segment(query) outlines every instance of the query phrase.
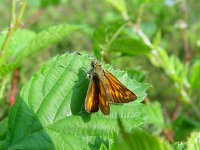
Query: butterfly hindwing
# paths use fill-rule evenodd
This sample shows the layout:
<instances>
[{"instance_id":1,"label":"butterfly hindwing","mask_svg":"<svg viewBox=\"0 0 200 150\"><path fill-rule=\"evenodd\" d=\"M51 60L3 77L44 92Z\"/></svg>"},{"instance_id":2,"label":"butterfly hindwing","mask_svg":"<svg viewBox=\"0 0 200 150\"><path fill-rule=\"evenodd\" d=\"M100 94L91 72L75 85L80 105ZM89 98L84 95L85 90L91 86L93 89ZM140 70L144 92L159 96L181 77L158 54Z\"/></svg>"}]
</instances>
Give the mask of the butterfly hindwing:
<instances>
[{"instance_id":1,"label":"butterfly hindwing","mask_svg":"<svg viewBox=\"0 0 200 150\"><path fill-rule=\"evenodd\" d=\"M105 76L106 84L108 88L110 95L110 100L108 100L112 103L126 103L134 100L137 99L137 96L131 91L127 88L116 78L109 72L107 71L105 71Z\"/></svg>"},{"instance_id":2,"label":"butterfly hindwing","mask_svg":"<svg viewBox=\"0 0 200 150\"><path fill-rule=\"evenodd\" d=\"M106 90L104 85L103 84L101 80L99 80L99 106L101 110L104 115L108 115L110 112L109 95L107 93L106 95Z\"/></svg>"},{"instance_id":3,"label":"butterfly hindwing","mask_svg":"<svg viewBox=\"0 0 200 150\"><path fill-rule=\"evenodd\" d=\"M93 76L90 80L90 81L86 97L85 102L85 110L88 112L97 112L99 109L99 88L97 82L98 84L98 78L94 77Z\"/></svg>"}]
</instances>

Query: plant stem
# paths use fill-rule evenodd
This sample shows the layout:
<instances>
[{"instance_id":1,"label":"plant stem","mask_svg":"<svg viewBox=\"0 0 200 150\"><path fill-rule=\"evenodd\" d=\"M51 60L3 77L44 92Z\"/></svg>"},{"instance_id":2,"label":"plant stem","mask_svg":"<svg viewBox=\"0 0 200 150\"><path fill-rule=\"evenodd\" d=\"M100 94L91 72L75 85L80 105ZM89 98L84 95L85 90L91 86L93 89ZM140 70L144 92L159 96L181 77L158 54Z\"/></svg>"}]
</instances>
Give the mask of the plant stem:
<instances>
[{"instance_id":1,"label":"plant stem","mask_svg":"<svg viewBox=\"0 0 200 150\"><path fill-rule=\"evenodd\" d=\"M15 20L15 16L16 2L17 1L13 0L11 2L11 7L10 12L11 10L10 17L10 21L9 25L8 32L0 50L0 58L3 59L3 58L1 58L3 55L5 55L6 51L8 48L9 43L11 39L12 35L14 31L13 32L14 28L13 30Z\"/></svg>"},{"instance_id":2,"label":"plant stem","mask_svg":"<svg viewBox=\"0 0 200 150\"><path fill-rule=\"evenodd\" d=\"M7 55L8 51L8 47L12 38L14 32L19 28L21 20L23 16L26 5L27 4L27 0L23 0L20 4L19 13L18 12L17 17L15 17L16 9L16 0L12 0L11 3L11 7L10 12L11 10L10 17L10 23L9 27L8 32L4 41L0 50L0 64L1 66L2 62L5 62L5 59Z\"/></svg>"},{"instance_id":3,"label":"plant stem","mask_svg":"<svg viewBox=\"0 0 200 150\"><path fill-rule=\"evenodd\" d=\"M138 26L140 25L142 18L143 11L145 6L145 4L146 3L142 4L141 5L138 12L136 23Z\"/></svg>"}]
</instances>

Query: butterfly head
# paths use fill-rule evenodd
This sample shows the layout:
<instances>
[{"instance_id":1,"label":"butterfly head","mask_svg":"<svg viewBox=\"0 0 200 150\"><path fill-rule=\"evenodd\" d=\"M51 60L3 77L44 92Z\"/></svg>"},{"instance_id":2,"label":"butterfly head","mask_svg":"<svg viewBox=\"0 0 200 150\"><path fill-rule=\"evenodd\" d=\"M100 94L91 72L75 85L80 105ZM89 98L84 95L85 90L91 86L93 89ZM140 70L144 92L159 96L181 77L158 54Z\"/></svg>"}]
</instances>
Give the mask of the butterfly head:
<instances>
[{"instance_id":1,"label":"butterfly head","mask_svg":"<svg viewBox=\"0 0 200 150\"><path fill-rule=\"evenodd\" d=\"M91 65L90 76L103 76L103 70L99 62L97 61L99 60L94 59L91 61Z\"/></svg>"},{"instance_id":2,"label":"butterfly head","mask_svg":"<svg viewBox=\"0 0 200 150\"><path fill-rule=\"evenodd\" d=\"M93 59L91 62L91 67L94 69L100 67L101 67L101 66L98 61L99 60Z\"/></svg>"}]
</instances>

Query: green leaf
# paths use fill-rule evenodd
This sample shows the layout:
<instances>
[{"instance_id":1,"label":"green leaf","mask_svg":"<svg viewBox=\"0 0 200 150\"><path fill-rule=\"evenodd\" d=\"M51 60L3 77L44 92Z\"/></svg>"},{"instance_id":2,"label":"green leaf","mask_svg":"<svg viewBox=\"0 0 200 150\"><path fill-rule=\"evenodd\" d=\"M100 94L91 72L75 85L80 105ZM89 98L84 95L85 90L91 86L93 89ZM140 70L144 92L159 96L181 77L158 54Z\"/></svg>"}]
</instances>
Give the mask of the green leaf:
<instances>
[{"instance_id":1,"label":"green leaf","mask_svg":"<svg viewBox=\"0 0 200 150\"><path fill-rule=\"evenodd\" d=\"M146 34L149 39L153 38L157 29L156 24L155 22L150 22L146 23L141 23L141 27L142 31Z\"/></svg>"},{"instance_id":2,"label":"green leaf","mask_svg":"<svg viewBox=\"0 0 200 150\"><path fill-rule=\"evenodd\" d=\"M190 117L185 116L181 115L180 116L179 115L175 121L174 121L172 125L174 133L174 139L177 140L185 140L187 136L189 136L190 133L195 130L200 130L200 123L196 120Z\"/></svg>"},{"instance_id":3,"label":"green leaf","mask_svg":"<svg viewBox=\"0 0 200 150\"><path fill-rule=\"evenodd\" d=\"M9 50L9 53L12 54L12 53L15 54L11 62L2 64L0 67L0 73L4 75L8 73L17 67L22 61L26 57L32 54L40 51L52 45L57 43L71 33L81 28L77 25L70 25L66 24L68 25L61 25L50 27L49 28L42 31L36 35L34 35L31 31L27 31L23 34L19 37L21 37L19 40L17 38L13 38L18 40L15 41L12 41L15 43L16 41L19 42L12 47L18 46L15 48L18 50L13 49ZM29 33L30 35L26 37L26 35ZM13 45L12 43L11 46Z\"/></svg>"},{"instance_id":4,"label":"green leaf","mask_svg":"<svg viewBox=\"0 0 200 150\"><path fill-rule=\"evenodd\" d=\"M46 8L46 7L54 5L57 5L62 1L58 0L28 0L28 2L29 6L33 7L33 6L37 8Z\"/></svg>"},{"instance_id":5,"label":"green leaf","mask_svg":"<svg viewBox=\"0 0 200 150\"><path fill-rule=\"evenodd\" d=\"M123 15L121 16L127 17L127 12L126 5L124 0L105 0L109 3Z\"/></svg>"},{"instance_id":6,"label":"green leaf","mask_svg":"<svg viewBox=\"0 0 200 150\"><path fill-rule=\"evenodd\" d=\"M17 30L14 34L12 38L12 40L8 48L8 52L6 56L9 57L6 59L12 60L16 59L15 58L21 50L25 48L30 41L36 36L36 33L30 30L24 29L26 30ZM0 35L0 47L2 46L3 42L5 39L6 35L4 34L3 33L1 37Z\"/></svg>"},{"instance_id":7,"label":"green leaf","mask_svg":"<svg viewBox=\"0 0 200 150\"><path fill-rule=\"evenodd\" d=\"M130 89L134 91L139 97L137 101L122 105L111 105L111 112L109 116L105 116L100 112L89 114L84 111L84 101L88 85L87 75L85 71L90 69L90 60L87 56L74 53L72 54L67 54L56 57L42 67L38 73L34 74L32 78L23 88L9 114L9 129L5 144L5 148L14 149L92 149L98 149L104 145L108 148L113 142L114 135L119 132L119 129L116 121L118 116L120 117L126 128L130 130L133 128L143 124L146 114L145 106L138 101L142 101L145 91L146 84L140 83L134 80L124 78L128 76L123 71L115 70L107 65L105 67L109 67L111 72Z\"/></svg>"},{"instance_id":8,"label":"green leaf","mask_svg":"<svg viewBox=\"0 0 200 150\"><path fill-rule=\"evenodd\" d=\"M175 142L177 143L173 143L172 148L173 146L173 150L186 150L186 144L182 142Z\"/></svg>"},{"instance_id":9,"label":"green leaf","mask_svg":"<svg viewBox=\"0 0 200 150\"><path fill-rule=\"evenodd\" d=\"M200 79L199 81L200 73L200 60L196 60L192 67L191 75L189 80L192 88L195 89L196 88L200 88Z\"/></svg>"},{"instance_id":10,"label":"green leaf","mask_svg":"<svg viewBox=\"0 0 200 150\"><path fill-rule=\"evenodd\" d=\"M117 39L111 44L110 49L111 52L120 52L121 54L130 56L137 55L142 55L149 54L151 52L151 48L149 47L139 40L137 40L132 38L126 37L128 38L119 38Z\"/></svg>"},{"instance_id":11,"label":"green leaf","mask_svg":"<svg viewBox=\"0 0 200 150\"><path fill-rule=\"evenodd\" d=\"M0 140L1 140L5 139L8 129L8 118L5 118L4 120L0 122Z\"/></svg>"},{"instance_id":12,"label":"green leaf","mask_svg":"<svg viewBox=\"0 0 200 150\"><path fill-rule=\"evenodd\" d=\"M161 107L159 102L153 102L155 103L151 103L147 105L147 110L148 114L147 119L147 123L149 123L155 126L157 130L158 129L163 129L165 126L164 120Z\"/></svg>"},{"instance_id":13,"label":"green leaf","mask_svg":"<svg viewBox=\"0 0 200 150\"><path fill-rule=\"evenodd\" d=\"M129 68L131 69L126 69L126 70L128 73L129 77L138 80L136 81L144 82L144 81L146 77L146 72L138 71L140 70L133 69Z\"/></svg>"},{"instance_id":14,"label":"green leaf","mask_svg":"<svg viewBox=\"0 0 200 150\"><path fill-rule=\"evenodd\" d=\"M187 140L187 150L199 150L200 146L200 132L193 132L189 138Z\"/></svg>"},{"instance_id":15,"label":"green leaf","mask_svg":"<svg viewBox=\"0 0 200 150\"><path fill-rule=\"evenodd\" d=\"M155 60L155 63L158 63L158 65L163 67L164 68L168 71L170 70L170 62L169 57L166 51L167 50L162 49L164 48L158 47L156 52L155 50L154 52L155 54L153 55L157 55L155 56L159 58ZM162 60L159 60L160 59Z\"/></svg>"},{"instance_id":16,"label":"green leaf","mask_svg":"<svg viewBox=\"0 0 200 150\"><path fill-rule=\"evenodd\" d=\"M183 64L177 56L173 55L170 58L170 72L169 72L171 77L177 82L181 85L185 84L183 83L186 82L187 82L186 79L188 71L188 66Z\"/></svg>"},{"instance_id":17,"label":"green leaf","mask_svg":"<svg viewBox=\"0 0 200 150\"><path fill-rule=\"evenodd\" d=\"M93 35L93 40L94 38L93 45L93 51L96 57L96 58L100 59L104 53L105 50L105 53L108 53L108 51L113 41L117 38L124 27L125 26L125 22L123 21L117 21L107 25L109 24L99 26L95 31ZM101 53L101 49L103 53L102 55Z\"/></svg>"},{"instance_id":18,"label":"green leaf","mask_svg":"<svg viewBox=\"0 0 200 150\"><path fill-rule=\"evenodd\" d=\"M128 34L122 34L122 33L126 33L124 29L125 25L126 27L127 20L126 22L122 21L116 21L111 24L103 25L99 26L95 31L93 36L94 42L94 46L93 50L96 57L99 59L103 56L105 61L107 57L109 57L110 52L115 53L119 53L123 55L128 55L128 56L149 54L151 52L151 48L149 47L141 41L135 38L130 37L130 35ZM123 37L119 37L122 36L123 35Z\"/></svg>"},{"instance_id":19,"label":"green leaf","mask_svg":"<svg viewBox=\"0 0 200 150\"><path fill-rule=\"evenodd\" d=\"M42 49L46 48L52 45L57 43L63 39L68 35L73 32L81 28L80 27L79 25L71 25L67 24L65 25L61 25L49 27L49 28L44 30L39 33L35 37L23 51L23 56L27 56L33 53L35 53L41 50Z\"/></svg>"},{"instance_id":20,"label":"green leaf","mask_svg":"<svg viewBox=\"0 0 200 150\"><path fill-rule=\"evenodd\" d=\"M60 2L60 0L47 0L49 1L45 0L40 0L40 5L42 8L46 8L47 6L54 5L58 5Z\"/></svg>"},{"instance_id":21,"label":"green leaf","mask_svg":"<svg viewBox=\"0 0 200 150\"><path fill-rule=\"evenodd\" d=\"M152 135L144 130L139 128L136 128L130 133L125 132L121 126L121 134L116 138L115 143L116 149L122 150L120 149L127 150L170 150L171 148L169 144L161 138L157 136Z\"/></svg>"},{"instance_id":22,"label":"green leaf","mask_svg":"<svg viewBox=\"0 0 200 150\"><path fill-rule=\"evenodd\" d=\"M155 35L155 37L153 39L153 43L154 47L159 47L159 46L161 39L161 31L158 31Z\"/></svg>"}]
</instances>

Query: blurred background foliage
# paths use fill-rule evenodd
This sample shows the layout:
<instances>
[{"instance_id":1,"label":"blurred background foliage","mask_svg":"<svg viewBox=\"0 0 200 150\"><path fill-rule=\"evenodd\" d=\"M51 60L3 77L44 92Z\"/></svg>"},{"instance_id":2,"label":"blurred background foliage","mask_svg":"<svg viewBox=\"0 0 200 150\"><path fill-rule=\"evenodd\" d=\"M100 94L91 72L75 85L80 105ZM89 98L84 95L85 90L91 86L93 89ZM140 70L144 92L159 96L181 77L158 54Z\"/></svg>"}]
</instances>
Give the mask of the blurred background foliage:
<instances>
[{"instance_id":1,"label":"blurred background foliage","mask_svg":"<svg viewBox=\"0 0 200 150\"><path fill-rule=\"evenodd\" d=\"M179 141L185 142L188 138L192 131L200 131L200 103L199 99L200 95L200 25L200 1L196 0L105 0L101 1L87 0L51 0L47 1L43 0L27 0L11 1L0 1L0 14L1 18L0 25L0 48L0 120L3 120L0 125L5 128L6 120L10 107L14 102L16 93L22 86L41 65L54 56L68 52L76 52L88 54L97 58L102 61L112 64L116 68L122 69L127 71L130 77L142 82L146 82L151 85L148 91L148 95L145 99L145 103L149 105L149 113L153 115L149 120L153 125L145 125L146 129L153 133L161 135L174 144L174 148L180 148L189 144L179 143L175 143ZM138 131L138 137L144 131ZM5 136L4 131L0 136ZM198 133L193 133L192 137Z\"/></svg>"}]
</instances>

